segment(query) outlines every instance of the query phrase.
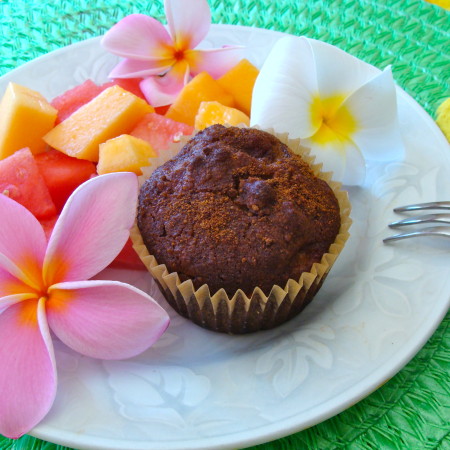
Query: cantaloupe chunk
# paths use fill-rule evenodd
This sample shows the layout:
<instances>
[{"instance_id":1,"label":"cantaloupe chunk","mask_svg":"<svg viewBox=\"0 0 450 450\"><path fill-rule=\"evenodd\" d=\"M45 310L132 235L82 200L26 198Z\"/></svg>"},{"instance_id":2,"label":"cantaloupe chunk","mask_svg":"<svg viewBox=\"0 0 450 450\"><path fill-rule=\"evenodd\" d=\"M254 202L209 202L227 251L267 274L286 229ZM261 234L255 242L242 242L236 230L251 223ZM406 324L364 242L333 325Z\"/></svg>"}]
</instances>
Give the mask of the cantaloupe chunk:
<instances>
[{"instance_id":1,"label":"cantaloupe chunk","mask_svg":"<svg viewBox=\"0 0 450 450\"><path fill-rule=\"evenodd\" d=\"M51 146L70 156L95 162L98 161L100 144L120 135L129 133L143 116L148 113L154 112L154 108L140 98L116 85L105 90L89 102L84 105L44 136L44 140Z\"/></svg>"},{"instance_id":2,"label":"cantaloupe chunk","mask_svg":"<svg viewBox=\"0 0 450 450\"><path fill-rule=\"evenodd\" d=\"M195 118L195 129L201 130L214 124L222 124L235 126L241 124L249 125L250 120L248 116L241 111L235 108L225 106L215 101L209 102L202 102Z\"/></svg>"},{"instance_id":3,"label":"cantaloupe chunk","mask_svg":"<svg viewBox=\"0 0 450 450\"><path fill-rule=\"evenodd\" d=\"M233 96L236 107L248 115L250 115L253 88L257 77L260 71L251 63L246 59L242 59L239 63L227 72L221 77L217 81L219 85Z\"/></svg>"},{"instance_id":4,"label":"cantaloupe chunk","mask_svg":"<svg viewBox=\"0 0 450 450\"><path fill-rule=\"evenodd\" d=\"M436 122L441 129L443 133L450 142L450 97L443 101L440 105L437 110L437 115Z\"/></svg>"},{"instance_id":5,"label":"cantaloupe chunk","mask_svg":"<svg viewBox=\"0 0 450 450\"><path fill-rule=\"evenodd\" d=\"M57 114L57 110L51 106L43 96L39 93L26 87L10 82L7 86L6 90L0 104L0 159L3 159L17 151L23 148L28 147L33 154L37 154L46 150L46 144L42 138L47 132L53 128Z\"/></svg>"},{"instance_id":6,"label":"cantaloupe chunk","mask_svg":"<svg viewBox=\"0 0 450 450\"><path fill-rule=\"evenodd\" d=\"M194 127L195 117L202 101L217 101L226 106L234 106L233 96L227 92L206 72L202 72L193 78L190 82L186 84L178 95L176 99L167 112L166 117L179 122L185 123Z\"/></svg>"},{"instance_id":7,"label":"cantaloupe chunk","mask_svg":"<svg viewBox=\"0 0 450 450\"><path fill-rule=\"evenodd\" d=\"M99 161L97 167L98 174L103 174L107 173L129 171L141 176L142 172L140 168L149 165L149 158L158 156L148 142L142 139L129 135L122 135L109 140L104 143L100 144L99 157Z\"/></svg>"}]
</instances>

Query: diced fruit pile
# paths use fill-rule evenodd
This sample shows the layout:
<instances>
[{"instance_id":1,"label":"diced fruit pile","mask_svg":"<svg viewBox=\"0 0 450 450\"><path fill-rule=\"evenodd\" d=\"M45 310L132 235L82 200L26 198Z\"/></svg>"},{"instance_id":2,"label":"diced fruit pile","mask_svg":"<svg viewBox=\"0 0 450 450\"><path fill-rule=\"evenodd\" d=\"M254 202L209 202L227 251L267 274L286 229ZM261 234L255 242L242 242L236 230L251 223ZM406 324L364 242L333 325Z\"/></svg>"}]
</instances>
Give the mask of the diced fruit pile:
<instances>
[{"instance_id":1,"label":"diced fruit pile","mask_svg":"<svg viewBox=\"0 0 450 450\"><path fill-rule=\"evenodd\" d=\"M49 102L39 93L21 85L9 83L0 103L0 194L7 195L30 210L41 223L48 237L69 196L82 183L94 176L111 172L130 171L140 175L142 167L150 165L153 158L168 149L171 143L179 141L182 135L188 135L216 123L234 125L249 124L252 90L259 70L245 58L219 79L214 79L206 72L199 73L184 87L172 105L167 108L153 108L146 100L139 87L140 79L114 80L98 86L91 79L71 89ZM141 269L142 265L129 241L111 266L122 268Z\"/></svg>"}]
</instances>

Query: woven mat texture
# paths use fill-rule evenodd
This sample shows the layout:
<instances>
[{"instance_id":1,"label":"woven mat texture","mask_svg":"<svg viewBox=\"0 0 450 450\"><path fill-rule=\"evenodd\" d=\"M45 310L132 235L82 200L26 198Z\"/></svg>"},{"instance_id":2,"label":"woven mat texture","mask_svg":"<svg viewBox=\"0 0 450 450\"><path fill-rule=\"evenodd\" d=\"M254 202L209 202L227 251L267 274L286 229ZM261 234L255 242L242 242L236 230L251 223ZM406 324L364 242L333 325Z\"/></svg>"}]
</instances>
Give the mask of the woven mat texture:
<instances>
[{"instance_id":1,"label":"woven mat texture","mask_svg":"<svg viewBox=\"0 0 450 450\"><path fill-rule=\"evenodd\" d=\"M436 108L450 93L450 12L421 0L271 0L209 0L212 12L213 22L260 27L320 39L336 46L380 68L392 63L394 76L398 84L418 101L431 116L435 117ZM450 449L450 315L449 313L427 344L401 372L374 393L348 410L312 428L254 448L258 450L301 449ZM162 0L121 1L91 0L52 1L48 0L0 0L0 75L34 58L66 45L102 34L121 18L131 13L147 13L165 22ZM0 450L58 450L64 447L38 440L29 436L13 441L0 436Z\"/></svg>"}]
</instances>

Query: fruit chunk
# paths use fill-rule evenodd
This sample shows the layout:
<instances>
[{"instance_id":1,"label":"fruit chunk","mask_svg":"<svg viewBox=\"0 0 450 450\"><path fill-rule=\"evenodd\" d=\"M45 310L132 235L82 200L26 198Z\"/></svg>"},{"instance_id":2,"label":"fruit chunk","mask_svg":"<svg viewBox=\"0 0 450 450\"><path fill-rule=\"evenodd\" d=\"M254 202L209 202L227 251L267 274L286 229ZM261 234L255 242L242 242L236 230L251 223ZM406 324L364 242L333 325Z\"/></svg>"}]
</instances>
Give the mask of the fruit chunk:
<instances>
[{"instance_id":1,"label":"fruit chunk","mask_svg":"<svg viewBox=\"0 0 450 450\"><path fill-rule=\"evenodd\" d=\"M140 88L140 82L143 80L140 78L130 78L126 79L113 79L111 82L103 84L102 88L110 87L107 85L117 85L139 97L145 100L145 97Z\"/></svg>"},{"instance_id":2,"label":"fruit chunk","mask_svg":"<svg viewBox=\"0 0 450 450\"><path fill-rule=\"evenodd\" d=\"M120 136L107 141L107 142L100 144L99 158L99 162L97 166L97 170L98 174L127 171L136 173L138 175L142 175L141 167L149 165L149 158L157 156L156 152L152 148L148 142L133 136L124 134Z\"/></svg>"},{"instance_id":3,"label":"fruit chunk","mask_svg":"<svg viewBox=\"0 0 450 450\"><path fill-rule=\"evenodd\" d=\"M81 184L96 174L96 166L90 161L73 158L66 155L57 150L53 149L35 156L35 160L48 188L49 192L58 212L61 211L68 198L75 189Z\"/></svg>"},{"instance_id":4,"label":"fruit chunk","mask_svg":"<svg viewBox=\"0 0 450 450\"><path fill-rule=\"evenodd\" d=\"M0 104L0 159L3 159L11 155L18 150L28 147L32 153L38 153L44 151L46 147L43 137L54 125L57 113L56 109L51 106L41 94L26 87L10 82L7 87Z\"/></svg>"},{"instance_id":5,"label":"fruit chunk","mask_svg":"<svg viewBox=\"0 0 450 450\"><path fill-rule=\"evenodd\" d=\"M217 80L218 84L233 96L236 107L249 116L250 115L253 87L260 71L255 66L246 59L242 59L239 63Z\"/></svg>"},{"instance_id":6,"label":"fruit chunk","mask_svg":"<svg viewBox=\"0 0 450 450\"><path fill-rule=\"evenodd\" d=\"M194 131L193 127L183 123L179 122L173 120L155 113L151 113L144 116L130 133L131 135L144 140L148 142L157 153L161 150L166 150L172 142L179 142L181 135L191 135Z\"/></svg>"},{"instance_id":7,"label":"fruit chunk","mask_svg":"<svg viewBox=\"0 0 450 450\"><path fill-rule=\"evenodd\" d=\"M210 102L203 102L201 103L197 114L195 118L195 129L201 130L214 124L218 124L237 125L242 124L249 125L250 120L248 116L241 111L235 108L225 106L215 101Z\"/></svg>"},{"instance_id":8,"label":"fruit chunk","mask_svg":"<svg viewBox=\"0 0 450 450\"><path fill-rule=\"evenodd\" d=\"M140 270L147 270L140 258L137 254L133 247L131 239L128 239L125 245L121 251L108 267L113 268L121 269Z\"/></svg>"},{"instance_id":9,"label":"fruit chunk","mask_svg":"<svg viewBox=\"0 0 450 450\"><path fill-rule=\"evenodd\" d=\"M6 195L21 204L39 219L46 219L56 215L56 209L42 175L39 170L36 162L31 152L27 147L18 151L6 158L0 161L0 194Z\"/></svg>"},{"instance_id":10,"label":"fruit chunk","mask_svg":"<svg viewBox=\"0 0 450 450\"><path fill-rule=\"evenodd\" d=\"M103 91L102 87L95 84L92 80L89 79L81 84L76 86L73 88L68 90L61 95L55 98L51 101L51 105L57 109L58 113L57 123L62 122L82 106L90 101Z\"/></svg>"},{"instance_id":11,"label":"fruit chunk","mask_svg":"<svg viewBox=\"0 0 450 450\"><path fill-rule=\"evenodd\" d=\"M47 241L49 240L52 233L57 220L58 220L59 215L56 215L52 217L47 219L42 219L39 221L44 231Z\"/></svg>"},{"instance_id":12,"label":"fruit chunk","mask_svg":"<svg viewBox=\"0 0 450 450\"><path fill-rule=\"evenodd\" d=\"M234 106L233 96L227 92L206 72L201 72L185 85L178 95L174 102L170 107L166 114L167 117L176 121L185 123L194 127L195 116L202 101L217 101L226 106Z\"/></svg>"},{"instance_id":13,"label":"fruit chunk","mask_svg":"<svg viewBox=\"0 0 450 450\"><path fill-rule=\"evenodd\" d=\"M443 133L450 142L450 97L443 101L440 105L437 110L437 116L436 121L438 125L441 129Z\"/></svg>"},{"instance_id":14,"label":"fruit chunk","mask_svg":"<svg viewBox=\"0 0 450 450\"><path fill-rule=\"evenodd\" d=\"M145 100L144 96L140 90L139 85L141 79L119 79L99 85L95 84L92 80L88 79L81 84L73 87L51 101L51 105L58 110L57 123L62 122L82 106L90 101L103 91L112 86L117 85L141 98Z\"/></svg>"},{"instance_id":15,"label":"fruit chunk","mask_svg":"<svg viewBox=\"0 0 450 450\"><path fill-rule=\"evenodd\" d=\"M44 136L44 140L52 147L57 149L70 156L96 162L98 161L99 144L132 130L139 120L146 114L155 110L143 100L116 85L106 89L91 101L80 108Z\"/></svg>"}]
</instances>

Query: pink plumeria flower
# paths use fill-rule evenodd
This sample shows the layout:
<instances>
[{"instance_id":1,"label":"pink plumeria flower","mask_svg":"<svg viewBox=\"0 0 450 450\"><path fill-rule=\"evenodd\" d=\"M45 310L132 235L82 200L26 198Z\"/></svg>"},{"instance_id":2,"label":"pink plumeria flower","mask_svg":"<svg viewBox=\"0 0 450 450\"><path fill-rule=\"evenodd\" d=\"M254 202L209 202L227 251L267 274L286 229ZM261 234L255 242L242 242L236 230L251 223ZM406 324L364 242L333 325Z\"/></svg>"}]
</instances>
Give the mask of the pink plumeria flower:
<instances>
[{"instance_id":1,"label":"pink plumeria flower","mask_svg":"<svg viewBox=\"0 0 450 450\"><path fill-rule=\"evenodd\" d=\"M0 375L0 434L16 439L30 430L47 414L55 399L57 379L54 353L50 330L65 344L81 354L100 359L117 359L128 358L140 353L154 343L167 328L169 321L167 313L148 295L129 285L117 281L88 280L108 265L120 251L128 238L130 228L134 222L138 191L137 178L133 173L114 173L93 178L78 188L69 199L62 212L47 243L43 228L34 216L22 206L4 195L0 195Z\"/></svg>"},{"instance_id":2,"label":"pink plumeria flower","mask_svg":"<svg viewBox=\"0 0 450 450\"><path fill-rule=\"evenodd\" d=\"M218 49L199 50L195 49L208 33L211 22L211 13L206 0L165 0L164 5L169 31L156 19L142 14L133 14L126 17L113 26L103 37L102 46L110 52L124 58L108 76L112 78L144 78L140 86L149 103L156 107L170 104L189 79L202 71L206 71L214 78L219 77L236 64L240 58L239 48L229 46Z\"/></svg>"}]
</instances>

